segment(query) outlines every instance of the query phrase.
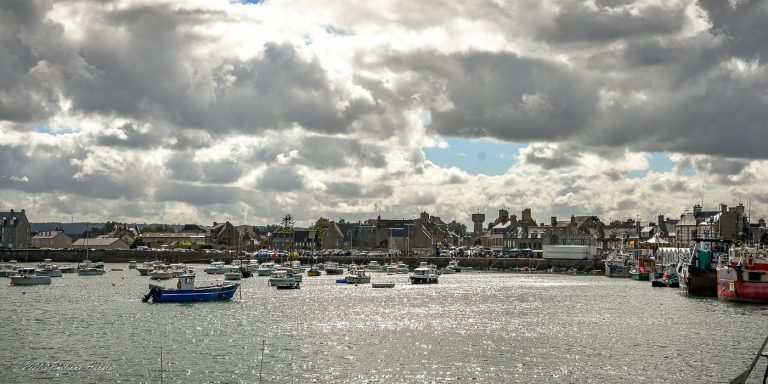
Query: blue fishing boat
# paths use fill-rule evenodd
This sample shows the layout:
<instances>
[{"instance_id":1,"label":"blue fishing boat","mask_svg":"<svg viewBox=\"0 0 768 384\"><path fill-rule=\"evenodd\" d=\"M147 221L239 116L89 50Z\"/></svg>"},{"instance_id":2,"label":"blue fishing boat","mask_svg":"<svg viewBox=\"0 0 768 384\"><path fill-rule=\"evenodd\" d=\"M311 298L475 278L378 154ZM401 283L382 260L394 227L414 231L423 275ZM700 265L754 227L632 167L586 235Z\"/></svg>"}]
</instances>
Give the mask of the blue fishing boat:
<instances>
[{"instance_id":1,"label":"blue fishing boat","mask_svg":"<svg viewBox=\"0 0 768 384\"><path fill-rule=\"evenodd\" d=\"M230 300L234 295L240 284L226 281L206 286L194 287L195 274L186 274L179 277L176 288L166 288L153 284L149 284L150 290L141 301L146 302L151 299L154 302L183 302L206 301L223 301Z\"/></svg>"}]
</instances>

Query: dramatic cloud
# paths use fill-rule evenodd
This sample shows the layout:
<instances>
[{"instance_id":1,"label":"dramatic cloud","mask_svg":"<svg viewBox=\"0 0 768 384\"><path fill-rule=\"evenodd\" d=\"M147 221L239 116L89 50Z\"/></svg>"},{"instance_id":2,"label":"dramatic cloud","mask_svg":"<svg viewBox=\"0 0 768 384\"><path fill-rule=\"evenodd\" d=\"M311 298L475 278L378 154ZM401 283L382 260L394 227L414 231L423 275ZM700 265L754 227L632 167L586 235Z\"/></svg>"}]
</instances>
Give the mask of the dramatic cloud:
<instances>
[{"instance_id":1,"label":"dramatic cloud","mask_svg":"<svg viewBox=\"0 0 768 384\"><path fill-rule=\"evenodd\" d=\"M755 213L768 215L768 180L765 175L768 110L768 5L765 1L619 0L572 1L380 2L265 2L245 4L223 0L161 1L127 0L117 2L10 0L0 3L0 208L26 208L34 222L76 216L90 220L201 222L231 220L261 224L276 222L288 211L304 226L320 216L333 218L412 217L423 211L468 223L471 212L532 208L537 221L552 215L593 214L610 218L676 216L702 197L713 204L752 201ZM518 144L500 157L481 150L469 154L485 165L503 161L500 172L468 172L462 165L444 166L423 149L446 146L447 137Z\"/></svg>"}]
</instances>

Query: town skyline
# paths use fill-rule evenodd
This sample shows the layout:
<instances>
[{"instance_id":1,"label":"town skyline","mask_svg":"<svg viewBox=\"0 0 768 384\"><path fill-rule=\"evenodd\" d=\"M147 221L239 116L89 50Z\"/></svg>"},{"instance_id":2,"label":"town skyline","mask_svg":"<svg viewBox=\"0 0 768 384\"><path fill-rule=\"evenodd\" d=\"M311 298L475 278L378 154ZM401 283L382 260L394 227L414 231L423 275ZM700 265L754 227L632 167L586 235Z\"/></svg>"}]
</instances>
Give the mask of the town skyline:
<instances>
[{"instance_id":1,"label":"town skyline","mask_svg":"<svg viewBox=\"0 0 768 384\"><path fill-rule=\"evenodd\" d=\"M103 221L175 223L205 223L226 220L236 223L276 223L288 212L304 227L320 217L362 220L372 217L414 218L422 211L468 224L472 213L531 208L539 218L596 215L607 221L678 216L698 202L706 209L743 204L754 220L768 214L768 155L765 151L768 71L762 21L768 14L766 2L640 1L543 2L539 1L414 4L407 2L337 3L250 1L60 2L41 0L5 3L0 9L0 79L0 209L26 209L35 221Z\"/></svg>"}]
</instances>

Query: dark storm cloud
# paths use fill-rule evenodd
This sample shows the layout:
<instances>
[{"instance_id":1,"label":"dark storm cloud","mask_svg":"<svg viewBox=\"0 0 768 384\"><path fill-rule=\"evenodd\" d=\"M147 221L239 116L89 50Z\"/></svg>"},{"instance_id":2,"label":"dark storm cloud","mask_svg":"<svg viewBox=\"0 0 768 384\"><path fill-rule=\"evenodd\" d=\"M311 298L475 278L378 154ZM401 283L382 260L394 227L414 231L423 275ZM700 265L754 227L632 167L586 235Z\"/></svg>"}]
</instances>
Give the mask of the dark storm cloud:
<instances>
[{"instance_id":1,"label":"dark storm cloud","mask_svg":"<svg viewBox=\"0 0 768 384\"><path fill-rule=\"evenodd\" d=\"M84 39L76 41L68 40L63 27L48 20L46 14L49 8L44 4L22 1L9 3L0 10L0 103L0 120L24 122L45 118L58 110L58 90L71 100L74 112L121 117L167 125L177 131L192 129L225 132L234 131L252 133L265 129L277 129L297 124L310 131L330 133L347 132L350 124L365 115L378 112L369 102L350 98L343 101L344 107L337 108L338 97L323 69L316 59L305 59L289 44L265 43L262 55L248 60L240 60L226 54L216 57L196 54L198 45L210 45L215 43L195 30L201 25L220 20L227 14L197 10L182 11L168 5L96 8L83 28ZM104 138L103 143L121 145L125 143ZM183 138L176 145L185 146Z\"/></svg>"},{"instance_id":2,"label":"dark storm cloud","mask_svg":"<svg viewBox=\"0 0 768 384\"><path fill-rule=\"evenodd\" d=\"M229 204L240 201L243 192L238 188L222 186L199 185L188 183L174 182L158 183L154 195L155 201L175 201L188 203L194 205L202 205Z\"/></svg>"},{"instance_id":3,"label":"dark storm cloud","mask_svg":"<svg viewBox=\"0 0 768 384\"><path fill-rule=\"evenodd\" d=\"M667 35L679 32L685 22L685 8L679 5L667 7L653 5L637 8L633 10L615 7L610 4L601 4L595 9L581 2L569 2L564 4L550 25L542 25L538 33L545 40L552 42L606 42L616 40L653 35Z\"/></svg>"},{"instance_id":4,"label":"dark storm cloud","mask_svg":"<svg viewBox=\"0 0 768 384\"><path fill-rule=\"evenodd\" d=\"M61 27L43 19L49 8L48 3L41 1L11 0L4 1L0 8L0 121L27 122L45 118L50 114L58 110L58 98L48 82L49 69L51 64L38 45L56 45L62 32Z\"/></svg>"},{"instance_id":5,"label":"dark storm cloud","mask_svg":"<svg viewBox=\"0 0 768 384\"><path fill-rule=\"evenodd\" d=\"M140 171L134 168L125 168L118 174L111 172L95 173L77 176L81 169L76 163L90 156L99 156L82 148L71 151L58 147L41 144L30 147L0 145L0 187L15 189L30 193L48 193L53 192L70 193L83 196L108 199L129 198L138 198L145 195L142 184L136 181L141 179L142 175Z\"/></svg>"},{"instance_id":6,"label":"dark storm cloud","mask_svg":"<svg viewBox=\"0 0 768 384\"><path fill-rule=\"evenodd\" d=\"M538 165L545 169L555 169L571 167L577 165L578 163L577 159L572 156L572 154L559 151L555 151L555 153L549 153L543 154L535 149L524 153L521 160L522 160L526 163Z\"/></svg>"},{"instance_id":7,"label":"dark storm cloud","mask_svg":"<svg viewBox=\"0 0 768 384\"><path fill-rule=\"evenodd\" d=\"M168 131L159 127L151 127L145 130L138 129L134 123L126 123L114 130L110 130L101 135L101 130L95 141L100 145L111 147L114 146L118 147L137 148L149 148L163 145L168 136Z\"/></svg>"},{"instance_id":8,"label":"dark storm cloud","mask_svg":"<svg viewBox=\"0 0 768 384\"><path fill-rule=\"evenodd\" d=\"M300 191L304 184L303 178L293 167L282 165L270 165L258 179L257 182L257 187L263 190L279 192L285 192Z\"/></svg>"},{"instance_id":9,"label":"dark storm cloud","mask_svg":"<svg viewBox=\"0 0 768 384\"><path fill-rule=\"evenodd\" d=\"M597 88L589 84L588 79L561 66L541 60L524 58L508 53L474 52L444 56L436 52L422 53L391 59L392 65L409 67L423 77L435 79L432 86L445 87L445 93L455 107L449 110L432 109L432 127L440 134L448 136L473 137L488 137L513 141L546 140L564 140L584 129L595 109ZM436 100L424 100L428 97L417 88L408 91L420 96L418 100L433 104ZM435 94L442 94L440 90L426 89Z\"/></svg>"},{"instance_id":10,"label":"dark storm cloud","mask_svg":"<svg viewBox=\"0 0 768 384\"><path fill-rule=\"evenodd\" d=\"M382 153L383 149L374 145L367 145L357 140L341 138L320 136L305 136L298 145L301 156L299 163L306 165L313 168L322 170L343 168L351 166L358 167L363 167L382 168L386 166L386 161Z\"/></svg>"},{"instance_id":11,"label":"dark storm cloud","mask_svg":"<svg viewBox=\"0 0 768 384\"><path fill-rule=\"evenodd\" d=\"M356 198L377 198L388 197L392 194L393 190L392 186L379 184L380 185L362 185L357 183L345 182L338 182L334 183L329 183L327 193L335 198L343 199Z\"/></svg>"},{"instance_id":12,"label":"dark storm cloud","mask_svg":"<svg viewBox=\"0 0 768 384\"><path fill-rule=\"evenodd\" d=\"M724 51L731 55L748 59L759 57L765 60L768 56L768 47L765 43L768 39L768 29L765 25L768 21L768 2L761 0L731 2L715 0L702 0L698 3L705 9L712 24L712 32L725 38L727 42L723 47ZM735 3L734 7L730 3Z\"/></svg>"}]
</instances>

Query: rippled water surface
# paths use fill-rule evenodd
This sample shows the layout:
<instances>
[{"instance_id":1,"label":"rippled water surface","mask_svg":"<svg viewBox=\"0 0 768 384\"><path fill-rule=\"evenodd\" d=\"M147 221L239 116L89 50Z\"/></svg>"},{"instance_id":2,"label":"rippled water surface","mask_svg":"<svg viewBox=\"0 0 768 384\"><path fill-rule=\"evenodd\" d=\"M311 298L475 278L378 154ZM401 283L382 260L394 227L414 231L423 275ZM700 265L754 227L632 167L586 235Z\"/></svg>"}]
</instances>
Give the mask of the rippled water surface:
<instances>
[{"instance_id":1,"label":"rippled water surface","mask_svg":"<svg viewBox=\"0 0 768 384\"><path fill-rule=\"evenodd\" d=\"M258 383L278 383L511 383L669 383L726 383L746 368L768 332L768 306L744 305L685 297L672 288L652 288L649 283L593 276L464 272L440 277L440 285L411 286L404 275L373 274L373 282L397 282L394 289L374 289L367 285L356 286L335 284L336 276L305 277L300 290L278 291L267 286L264 276L242 280L242 293L228 303L150 304L140 302L149 281L124 265L107 265L126 269L101 276L81 277L71 274L55 279L50 286L12 287L0 280L0 383L59 382L150 382L181 383ZM56 362L90 369L55 369L45 365ZM758 383L766 366L762 360L751 379ZM213 279L197 267L199 283Z\"/></svg>"}]
</instances>

